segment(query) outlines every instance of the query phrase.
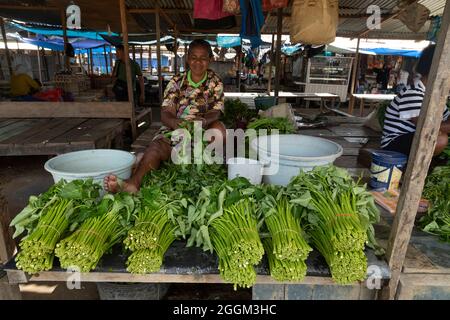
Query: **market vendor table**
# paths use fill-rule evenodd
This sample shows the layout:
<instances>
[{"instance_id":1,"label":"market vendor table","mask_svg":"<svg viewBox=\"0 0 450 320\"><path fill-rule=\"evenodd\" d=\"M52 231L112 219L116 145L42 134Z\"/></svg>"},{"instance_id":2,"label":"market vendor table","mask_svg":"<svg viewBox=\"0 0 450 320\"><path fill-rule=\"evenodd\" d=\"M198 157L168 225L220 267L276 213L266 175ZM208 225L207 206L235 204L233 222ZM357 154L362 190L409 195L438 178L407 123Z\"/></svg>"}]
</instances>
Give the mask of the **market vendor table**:
<instances>
[{"instance_id":1,"label":"market vendor table","mask_svg":"<svg viewBox=\"0 0 450 320\"><path fill-rule=\"evenodd\" d=\"M35 155L55 155L80 150L100 148L110 148L113 142L117 146L121 147L121 139L126 121L122 119L98 119L76 118L46 118L42 119L0 119L0 156Z\"/></svg>"},{"instance_id":2,"label":"market vendor table","mask_svg":"<svg viewBox=\"0 0 450 320\"><path fill-rule=\"evenodd\" d=\"M334 94L328 93L314 93L296 92L280 91L278 95L279 98L293 98L300 99L298 98L309 99L319 99L321 104L321 111L323 107L325 102L326 101L331 101L331 105L333 106L335 101L339 96ZM238 99L252 107L254 107L254 98L259 97L263 97L268 96L267 93L245 92L224 92L225 98L232 99ZM270 96L275 96L274 91L270 92Z\"/></svg>"},{"instance_id":3,"label":"market vendor table","mask_svg":"<svg viewBox=\"0 0 450 320\"><path fill-rule=\"evenodd\" d=\"M106 256L102 259L96 269L91 272L81 274L81 281L92 282L136 282L159 283L223 283L218 271L218 260L216 255L205 252L198 248L185 248L185 242L177 241L168 250L165 255L163 264L159 272L151 274L141 275L128 273L125 268L126 256L119 251ZM321 293L333 297L343 290L347 293L342 298L351 299L372 298L377 290L370 290L365 286L365 282L357 283L347 286L338 286L332 280L327 265L322 257L317 251L312 251L306 262L308 268L307 275L302 282L278 282L270 276L265 258L256 268L257 276L256 284L253 288L253 299L264 299L270 297L283 299L288 297L278 295L280 290L290 289L293 294L299 295L298 286L325 286L329 291ZM13 259L4 266L11 284L25 283L31 281L60 281L65 282L73 274L56 266L50 271L45 271L29 277L22 271L17 269ZM384 260L379 260L371 250L367 250L368 265L372 266L371 271L376 266L382 281L389 279L390 272Z\"/></svg>"},{"instance_id":4,"label":"market vendor table","mask_svg":"<svg viewBox=\"0 0 450 320\"><path fill-rule=\"evenodd\" d=\"M397 96L394 94L353 94L353 97L360 100L360 116L363 116L364 105L364 101L366 100L371 101L391 101ZM350 110L350 105L349 107L349 112L351 115L353 110Z\"/></svg>"}]
</instances>

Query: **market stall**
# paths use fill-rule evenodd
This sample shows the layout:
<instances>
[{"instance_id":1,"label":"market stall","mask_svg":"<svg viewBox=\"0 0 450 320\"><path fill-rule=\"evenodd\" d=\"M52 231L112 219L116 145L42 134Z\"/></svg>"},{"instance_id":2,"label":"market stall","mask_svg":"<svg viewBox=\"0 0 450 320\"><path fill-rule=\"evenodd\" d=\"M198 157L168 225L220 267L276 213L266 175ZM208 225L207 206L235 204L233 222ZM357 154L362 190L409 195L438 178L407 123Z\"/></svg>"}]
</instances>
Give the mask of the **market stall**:
<instances>
[{"instance_id":1,"label":"market stall","mask_svg":"<svg viewBox=\"0 0 450 320\"><path fill-rule=\"evenodd\" d=\"M379 290L382 298L393 299L398 295L399 283L406 288L415 280L415 276L405 275L405 268L409 267L405 259L413 230L414 222L427 172L431 159L432 149L436 141L438 124L436 120L441 112L440 106L447 98L450 84L448 83L449 73L450 31L449 27L450 19L450 2L446 1L446 10L443 14L444 18L428 86L426 97L419 122L405 179L395 217L392 222L392 227L388 226L384 233L384 239L376 240L386 240L387 262L374 257L374 252L370 249L362 250L367 239L363 238L367 230L357 229L356 243L357 253L348 248L349 242L342 241L345 237L337 240L333 239L331 246L319 246L329 239L329 233L323 238L318 237L314 241L315 250L310 253L307 246L297 238L300 244L295 248L302 252L301 259L304 265L300 264L301 268L300 275L294 283L289 284L283 280L274 281L268 277L269 271L273 277L274 265L282 260L271 255L270 244L264 243L270 248L265 250L268 258L266 265L262 258L264 249L258 241L259 235L253 224L241 229L242 232L231 232L234 240L229 247L220 245L220 240L211 240L210 235L214 236L214 232L210 234L203 220L194 231L190 229L191 233L187 235L190 246L197 242L197 246L209 249L214 248L216 255L211 255L196 249L184 249L184 243L175 242L174 246L169 246L176 238L168 236L164 243L165 250L156 251L159 258L152 272L143 271L150 274L136 276L128 273L140 273L142 266L138 261L148 258L143 252L134 256L136 260L128 261L127 273L125 271L125 257L118 254L106 255L104 260L97 260L92 264L88 264L86 272L82 272L82 278L86 281L113 281L126 282L130 281L157 282L187 282L192 281L196 282L219 281L217 276L218 270L222 280L235 285L254 285L254 298L286 298L290 299L312 297L305 295L305 287L296 287L294 286L312 285L327 292L326 296L331 297L330 292L340 297L373 298L372 292L362 290L366 284L364 279L372 274L364 265L358 264L364 262L378 267L382 272L378 274L377 280L387 280ZM193 202L201 205L203 209L196 211L195 209L186 215L179 215L180 207L174 209L174 216L181 217L176 223L180 227L185 221L186 216L194 221L199 213L208 215L211 220L219 219L220 215L213 216L217 210L231 210L223 204L228 198L213 188L208 191L191 190L195 197ZM39 276L28 279L23 271L16 268L32 270L34 266L28 266L25 252L20 260L19 266L12 260L6 265L10 283L17 283L30 280L35 281L42 279L60 281L66 281L67 274L57 267L45 260L46 267L50 270L38 271ZM229 257L240 258L227 251L243 239L238 237L241 233L249 237L242 243L256 245L251 248L257 248L247 256L243 263L245 265L257 266L251 272L252 279L245 278L248 274L244 273L244 279L240 278L240 274L235 270L226 277L225 271L230 271L223 265L229 263L231 267L236 267L235 261ZM320 192L314 189L315 184L320 185L319 180L311 180L309 185L302 185L303 181L314 178L314 174L304 174L291 186L295 192L291 194L293 203L301 207L310 204L310 200L304 188L311 188L307 190L316 197L315 208L317 212L321 211L317 205L320 201ZM160 15L164 16L169 25L175 25L168 16L168 11L157 6L153 8L131 8L135 14L154 14L157 22L158 38L159 40L159 19ZM351 262L357 262L351 265L352 269L343 270L342 265L331 263L334 251L328 252L327 248L339 248L338 252L344 252L343 256L352 256ZM61 266L65 269L69 266L70 258L75 259L72 255L75 247L61 245L58 256L62 262ZM166 187L171 189L183 187L183 183L176 172L169 176L164 176L162 172L159 180L164 182L177 181L172 184L167 183ZM366 195L366 189L360 186L353 185L354 181L348 171L337 171L341 175L345 176L345 181L351 186L353 191L345 190L349 192L360 192L354 196ZM71 233L69 236L82 234L81 240L75 236L63 244L80 241L78 244L83 244L83 240L88 239L92 242L99 236L95 233L87 232L83 229L78 233ZM327 134L338 136L337 138L350 138L355 136L354 131L339 126ZM125 0L120 2L124 43L127 44L127 29ZM124 242L133 253L140 251L132 237L128 233L128 243ZM277 77L274 95L280 98L279 73L279 59L277 59ZM282 9L278 9L277 22L279 37L282 32ZM321 185L332 194L341 194L337 186ZM211 194L218 199L220 209L216 207L213 200L212 209L208 207ZM200 177L196 177L193 170L189 179L198 182L208 182ZM250 210L233 207L244 215L249 214ZM358 36L371 32L358 30L351 35ZM250 194L252 187L248 186L245 190L245 197L251 198ZM347 208L339 208L342 215L347 217L349 213ZM98 249L101 253L100 258L105 253L109 246ZM435 268L445 273L445 268L432 264ZM234 196L239 198L241 190L237 188ZM335 202L330 197L326 202L332 206ZM254 201L258 204L260 199L254 192ZM130 67L127 63L127 75L130 80ZM178 236L182 236L185 229L181 228ZM130 206L130 201L124 200L125 206ZM214 174L210 179L220 181ZM60 238L56 241L50 240L55 247ZM329 231L325 222L321 227ZM353 284L342 288L342 283ZM148 222L145 217L141 217L143 223ZM94 229L94 232L102 232L106 230ZM125 44L125 53L128 54L128 46ZM315 259L320 251L322 258ZM184 255L191 258L187 261L183 259ZM359 212L349 214L354 218ZM313 135L321 135L317 132L309 132ZM269 217L265 217L264 223L268 223ZM163 222L164 227L169 224L167 220ZM382 22L393 20L392 16ZM248 228L253 231L248 233L244 229ZM302 233L296 230L295 237ZM293 292L298 289L297 293L289 294L285 292ZM116 211L127 211L122 207ZM440 286L445 286L446 282L440 282ZM278 41L278 50L281 46L281 41ZM130 272L135 267L138 272ZM285 285L292 287L286 291ZM213 185L204 185L207 189ZM181 206L186 207L180 199ZM313 230L311 235L317 237ZM122 242L116 239L115 244ZM273 236L279 229L272 232ZM443 276L447 281L449 276ZM412 296L409 291L406 296ZM215 243L214 247L209 241ZM93 272L87 273L91 268ZM218 231L221 226L216 226ZM278 202L275 206L281 206ZM266 210L260 210L264 214ZM163 245L157 244L159 248ZM174 8L175 11L181 8ZM31 247L36 244L31 243ZM182 254L177 250L182 250ZM303 253L308 250L308 254Z\"/></svg>"}]
</instances>

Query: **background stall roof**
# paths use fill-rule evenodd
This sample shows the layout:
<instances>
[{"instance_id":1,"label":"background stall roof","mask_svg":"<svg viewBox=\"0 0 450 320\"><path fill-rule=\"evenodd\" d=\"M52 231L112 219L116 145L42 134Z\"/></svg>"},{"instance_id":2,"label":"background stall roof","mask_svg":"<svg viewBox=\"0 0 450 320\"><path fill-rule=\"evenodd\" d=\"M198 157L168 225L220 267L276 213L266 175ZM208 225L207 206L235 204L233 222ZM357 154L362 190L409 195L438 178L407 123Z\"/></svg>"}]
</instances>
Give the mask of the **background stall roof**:
<instances>
[{"instance_id":1,"label":"background stall roof","mask_svg":"<svg viewBox=\"0 0 450 320\"><path fill-rule=\"evenodd\" d=\"M160 22L162 34L172 35L174 26L183 34L191 34L195 32L218 33L239 33L240 17L236 17L238 26L232 29L212 30L194 30L193 9L194 0L126 0L126 5L130 11L128 15L128 29L130 33L141 33L156 32L154 10L160 6L162 11ZM366 30L366 21L369 16L366 12L368 5L376 5L380 7L383 20L398 12L397 0L339 0L340 19L337 36L356 37ZM54 24L60 24L60 10L69 4L71 0L0 0L1 16L25 21L44 22ZM95 30L108 30L108 25L112 32L121 32L119 0L76 0L76 4L81 7L83 27ZM425 39L430 26L430 21L417 33L411 32L399 19L392 19L382 25L381 30L372 30L363 37L370 38L395 39L409 39L418 40ZM426 6L431 11L431 16L442 15L445 5L445 0L404 0L412 3L417 2ZM263 33L275 33L277 22L276 11L268 13ZM288 7L283 9L283 33L288 34L291 21L291 14L292 0L290 0ZM22 10L14 8L6 8L5 5L22 6L45 6L47 10ZM48 10L54 8L59 10Z\"/></svg>"}]
</instances>

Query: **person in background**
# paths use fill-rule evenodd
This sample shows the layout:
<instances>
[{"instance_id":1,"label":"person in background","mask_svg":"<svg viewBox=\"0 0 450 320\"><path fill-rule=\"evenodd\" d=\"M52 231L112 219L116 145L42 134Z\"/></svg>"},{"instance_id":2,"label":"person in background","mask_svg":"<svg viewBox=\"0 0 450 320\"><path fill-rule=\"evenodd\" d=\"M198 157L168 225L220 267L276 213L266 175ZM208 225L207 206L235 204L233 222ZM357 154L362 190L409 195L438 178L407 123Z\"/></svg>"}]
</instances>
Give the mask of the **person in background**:
<instances>
[{"instance_id":1,"label":"person in background","mask_svg":"<svg viewBox=\"0 0 450 320\"><path fill-rule=\"evenodd\" d=\"M225 126L219 120L224 108L224 102L223 83L217 74L208 68L213 56L210 44L204 40L197 39L190 43L187 56L188 71L183 73L175 75L170 81L165 89L163 102L161 108L161 121L163 126L143 154L137 156L137 165L132 175L129 179L122 181L112 174L104 177L104 190L111 192L123 191L133 193L137 192L140 188L143 177L151 170L157 170L162 162L170 159L173 145L171 141L165 137L165 134L179 128L186 121L200 121L204 129L217 129L221 134L222 142L225 142L226 132Z\"/></svg>"},{"instance_id":2,"label":"person in background","mask_svg":"<svg viewBox=\"0 0 450 320\"><path fill-rule=\"evenodd\" d=\"M431 45L424 50L416 66L415 74L407 88L402 90L386 109L384 124L381 143L381 148L387 150L394 151L409 155L423 101L424 99L427 82L435 49L435 45ZM434 152L435 156L440 154L446 147L448 143L448 135L450 131L450 119L449 121L450 112L445 104L443 107L443 119Z\"/></svg>"},{"instance_id":3,"label":"person in background","mask_svg":"<svg viewBox=\"0 0 450 320\"><path fill-rule=\"evenodd\" d=\"M119 44L116 48L116 55L117 59L114 67L112 75L115 80L114 81L113 91L115 95L117 101L128 101L128 93L126 72L124 46ZM135 101L139 102L140 105L143 105L145 100L145 96L144 79L139 64L134 61L133 59L129 58L131 70L133 90L134 91ZM138 101L137 98L136 77L138 78L139 84L139 94Z\"/></svg>"},{"instance_id":4,"label":"person in background","mask_svg":"<svg viewBox=\"0 0 450 320\"><path fill-rule=\"evenodd\" d=\"M26 71L24 66L22 64L18 64L15 68L15 72L11 77L10 86L11 84L11 95L14 100L34 101L33 94L39 92L41 88L40 84L29 76Z\"/></svg>"}]
</instances>

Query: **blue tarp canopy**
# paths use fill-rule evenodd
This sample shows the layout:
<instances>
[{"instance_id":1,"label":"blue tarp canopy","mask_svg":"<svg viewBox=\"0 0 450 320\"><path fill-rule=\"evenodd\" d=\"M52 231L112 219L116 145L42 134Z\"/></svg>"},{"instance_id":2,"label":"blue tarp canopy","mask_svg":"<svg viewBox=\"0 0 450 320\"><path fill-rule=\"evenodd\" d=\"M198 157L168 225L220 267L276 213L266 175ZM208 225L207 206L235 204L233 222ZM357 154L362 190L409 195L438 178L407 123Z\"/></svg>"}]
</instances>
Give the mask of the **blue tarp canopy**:
<instances>
[{"instance_id":1,"label":"blue tarp canopy","mask_svg":"<svg viewBox=\"0 0 450 320\"><path fill-rule=\"evenodd\" d=\"M13 26L25 31L31 32L37 34L49 36L63 36L63 31L60 26L44 26L40 27L32 26L28 26L28 25L16 22L8 22ZM95 40L104 41L101 35L108 35L117 36L117 34L112 32L100 32L89 30L75 30L67 29L67 37L76 37Z\"/></svg>"},{"instance_id":2,"label":"blue tarp canopy","mask_svg":"<svg viewBox=\"0 0 450 320\"><path fill-rule=\"evenodd\" d=\"M30 44L57 51L64 51L64 42L63 37L54 36L48 37L40 35L34 38L30 38L22 37L18 34L9 34L13 37L22 42ZM76 51L81 50L101 47L108 43L105 41L101 41L89 39L81 38L69 38L69 42L73 47ZM103 50L103 48L100 49Z\"/></svg>"},{"instance_id":3,"label":"blue tarp canopy","mask_svg":"<svg viewBox=\"0 0 450 320\"><path fill-rule=\"evenodd\" d=\"M389 49L391 48L365 48L364 51L372 52L378 55L385 55L404 56L416 58L419 58L421 54L421 51L413 50Z\"/></svg>"},{"instance_id":4,"label":"blue tarp canopy","mask_svg":"<svg viewBox=\"0 0 450 320\"><path fill-rule=\"evenodd\" d=\"M217 44L219 47L228 48L236 47L241 45L241 37L237 36L217 36Z\"/></svg>"}]
</instances>

